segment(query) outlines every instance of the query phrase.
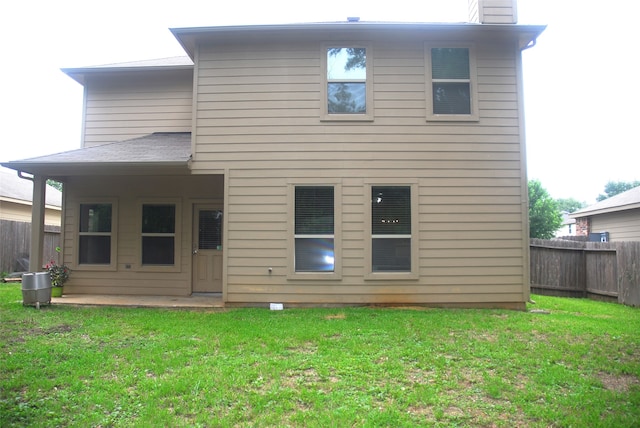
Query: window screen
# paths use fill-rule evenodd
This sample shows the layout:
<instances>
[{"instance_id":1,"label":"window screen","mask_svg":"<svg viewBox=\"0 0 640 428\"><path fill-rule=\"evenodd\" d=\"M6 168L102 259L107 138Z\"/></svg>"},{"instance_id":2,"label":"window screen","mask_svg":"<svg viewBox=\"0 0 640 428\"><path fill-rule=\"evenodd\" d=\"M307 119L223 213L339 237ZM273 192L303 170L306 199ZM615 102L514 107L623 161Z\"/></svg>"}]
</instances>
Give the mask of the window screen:
<instances>
[{"instance_id":1,"label":"window screen","mask_svg":"<svg viewBox=\"0 0 640 428\"><path fill-rule=\"evenodd\" d=\"M142 265L173 265L175 262L175 238L176 206L173 204L145 204L142 208Z\"/></svg>"},{"instance_id":2,"label":"window screen","mask_svg":"<svg viewBox=\"0 0 640 428\"><path fill-rule=\"evenodd\" d=\"M407 186L372 186L371 197L372 251L372 272L411 272L411 188Z\"/></svg>"},{"instance_id":3,"label":"window screen","mask_svg":"<svg viewBox=\"0 0 640 428\"><path fill-rule=\"evenodd\" d=\"M431 63L433 106L433 114L471 114L471 92L470 63L469 48L431 48Z\"/></svg>"},{"instance_id":4,"label":"window screen","mask_svg":"<svg viewBox=\"0 0 640 428\"><path fill-rule=\"evenodd\" d=\"M79 264L98 264L107 265L111 263L112 204L106 204L96 203L94 204L80 204L79 245Z\"/></svg>"},{"instance_id":5,"label":"window screen","mask_svg":"<svg viewBox=\"0 0 640 428\"><path fill-rule=\"evenodd\" d=\"M296 186L295 191L295 229L294 233L295 247L295 272L333 272L335 268L334 249L334 188L330 186Z\"/></svg>"}]
</instances>

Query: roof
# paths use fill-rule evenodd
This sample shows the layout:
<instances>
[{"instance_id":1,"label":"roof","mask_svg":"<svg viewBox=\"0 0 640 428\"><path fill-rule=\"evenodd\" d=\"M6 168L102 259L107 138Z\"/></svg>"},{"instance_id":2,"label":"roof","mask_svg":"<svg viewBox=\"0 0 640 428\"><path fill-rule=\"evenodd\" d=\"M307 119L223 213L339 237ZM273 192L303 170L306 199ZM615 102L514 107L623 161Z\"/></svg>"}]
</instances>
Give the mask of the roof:
<instances>
[{"instance_id":1,"label":"roof","mask_svg":"<svg viewBox=\"0 0 640 428\"><path fill-rule=\"evenodd\" d=\"M151 70L160 71L187 70L191 72L195 63L187 56L183 56L179 56L156 59L152 59L100 65L72 68L63 68L62 71L78 82L84 84L86 75L117 71L120 72L134 72L143 70L147 71Z\"/></svg>"},{"instance_id":2,"label":"roof","mask_svg":"<svg viewBox=\"0 0 640 428\"><path fill-rule=\"evenodd\" d=\"M31 181L27 179L19 177L16 171L4 168L0 168L0 199L5 201L10 200L20 203L27 204L31 204L33 195L33 185ZM50 206L57 207L61 207L62 199L62 193L57 189L48 185L46 187L45 203Z\"/></svg>"},{"instance_id":3,"label":"roof","mask_svg":"<svg viewBox=\"0 0 640 428\"><path fill-rule=\"evenodd\" d=\"M336 22L271 25L257 25L202 27L172 28L171 31L190 57L194 58L197 43L201 41L213 41L217 43L254 43L258 40L271 41L286 41L294 37L298 40L335 39L335 34L340 33L340 38L346 33L350 33L355 37L371 39L376 36L385 39L389 37L395 37L405 34L422 34L426 37L449 39L463 35L474 38L479 34L492 36L512 37L520 42L522 48L526 47L540 35L546 27L538 25L461 23L390 22L342 21Z\"/></svg>"},{"instance_id":4,"label":"roof","mask_svg":"<svg viewBox=\"0 0 640 428\"><path fill-rule=\"evenodd\" d=\"M1 165L9 168L35 174L41 174L52 176L81 175L89 172L95 174L112 172L114 168L128 171L140 169L162 167L188 171L189 162L191 157L191 132L177 133L159 132L137 138L33 158L8 162Z\"/></svg>"},{"instance_id":5,"label":"roof","mask_svg":"<svg viewBox=\"0 0 640 428\"><path fill-rule=\"evenodd\" d=\"M174 28L170 30L184 49L188 56L183 56L73 68L63 68L62 71L81 84L85 84L86 76L104 73L118 72L122 73L143 71L174 72L178 70L193 71L194 64L192 60L195 56L196 44L203 40L219 43L254 43L258 40L274 42L290 40L293 36L297 40L325 40L335 38L334 34L340 31L341 35L351 32L355 38L372 38L376 36L385 39L406 34L422 34L426 37L447 38L454 38L464 34L473 39L480 33L492 36L512 37L518 40L522 48L530 45L547 27L538 25L461 23L433 23L342 21L336 22L266 25L223 26Z\"/></svg>"},{"instance_id":6,"label":"roof","mask_svg":"<svg viewBox=\"0 0 640 428\"><path fill-rule=\"evenodd\" d=\"M571 214L571 218L580 218L594 215L640 208L640 186L639 186L601 201L595 204L577 211Z\"/></svg>"}]
</instances>

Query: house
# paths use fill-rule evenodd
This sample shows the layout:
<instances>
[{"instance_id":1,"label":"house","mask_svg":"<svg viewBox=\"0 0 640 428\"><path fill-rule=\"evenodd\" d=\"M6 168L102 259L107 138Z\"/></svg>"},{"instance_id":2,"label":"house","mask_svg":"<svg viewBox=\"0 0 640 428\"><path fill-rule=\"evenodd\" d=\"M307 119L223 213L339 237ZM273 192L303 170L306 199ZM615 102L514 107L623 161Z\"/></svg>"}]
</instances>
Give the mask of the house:
<instances>
[{"instance_id":1,"label":"house","mask_svg":"<svg viewBox=\"0 0 640 428\"><path fill-rule=\"evenodd\" d=\"M589 236L589 240L604 241L640 241L640 186L639 186L596 203L573 213L569 215L576 220L577 236Z\"/></svg>"},{"instance_id":2,"label":"house","mask_svg":"<svg viewBox=\"0 0 640 428\"><path fill-rule=\"evenodd\" d=\"M576 220L570 217L570 212L566 211L561 211L562 219L562 223L560 228L555 232L554 237L561 237L576 236Z\"/></svg>"},{"instance_id":3,"label":"house","mask_svg":"<svg viewBox=\"0 0 640 428\"><path fill-rule=\"evenodd\" d=\"M6 163L8 167L65 182L64 260L74 271L64 293L189 296L195 293L220 293L226 305L264 305L274 301L290 305L417 304L437 306L524 308L529 298L527 188L522 87L522 51L532 46L544 27L517 24L512 0L471 1L472 22L447 24L361 22L356 19L333 23L187 28L171 29L189 57L63 70L85 88L82 147L76 151Z\"/></svg>"},{"instance_id":4,"label":"house","mask_svg":"<svg viewBox=\"0 0 640 428\"><path fill-rule=\"evenodd\" d=\"M28 176L20 177L15 170L0 167L0 272L17 272L24 271L28 265L30 246L30 234L32 218L32 184ZM46 233L44 237L44 258L49 259L56 257L55 248L59 243L61 220L61 208L62 194L58 189L46 185L46 194L43 213Z\"/></svg>"},{"instance_id":5,"label":"house","mask_svg":"<svg viewBox=\"0 0 640 428\"><path fill-rule=\"evenodd\" d=\"M24 178L19 177L15 170L11 170L6 168L0 168L0 220L31 223L32 217L32 184L28 177ZM44 221L47 226L61 226L61 211L62 193L57 189L51 186L46 186L45 213Z\"/></svg>"}]
</instances>

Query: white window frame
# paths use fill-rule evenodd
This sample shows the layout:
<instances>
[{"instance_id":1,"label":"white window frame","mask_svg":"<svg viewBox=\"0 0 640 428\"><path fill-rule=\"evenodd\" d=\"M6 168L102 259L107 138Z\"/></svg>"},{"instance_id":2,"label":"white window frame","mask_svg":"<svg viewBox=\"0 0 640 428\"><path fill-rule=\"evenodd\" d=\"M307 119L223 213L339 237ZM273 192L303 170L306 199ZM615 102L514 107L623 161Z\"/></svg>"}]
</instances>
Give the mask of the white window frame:
<instances>
[{"instance_id":1,"label":"white window frame","mask_svg":"<svg viewBox=\"0 0 640 428\"><path fill-rule=\"evenodd\" d=\"M373 61L374 55L372 45L368 43L353 41L338 41L334 42L321 44L321 105L321 121L373 121L374 117L373 86ZM327 53L329 48L364 48L366 51L366 80L365 78L366 109L366 113L328 113L328 84L331 82L337 82L337 80L329 80L327 76L327 69L328 65L327 58ZM348 82L354 82L354 80L348 80Z\"/></svg>"},{"instance_id":2,"label":"white window frame","mask_svg":"<svg viewBox=\"0 0 640 428\"><path fill-rule=\"evenodd\" d=\"M424 46L425 70L426 117L427 121L479 121L478 98L477 68L476 55L476 48L474 43L442 43L427 42ZM471 114L434 114L433 109L433 82L467 82L470 86L470 104ZM432 76L431 48L465 48L469 50L469 79L440 79L434 80Z\"/></svg>"}]
</instances>

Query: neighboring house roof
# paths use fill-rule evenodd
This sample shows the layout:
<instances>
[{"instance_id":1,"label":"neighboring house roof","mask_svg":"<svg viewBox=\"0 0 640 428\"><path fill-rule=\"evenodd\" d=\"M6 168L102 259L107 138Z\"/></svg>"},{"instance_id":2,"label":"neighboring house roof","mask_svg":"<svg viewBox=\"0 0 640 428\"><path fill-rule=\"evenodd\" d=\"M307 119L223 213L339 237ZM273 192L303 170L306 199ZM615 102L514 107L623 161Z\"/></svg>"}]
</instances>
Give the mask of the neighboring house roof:
<instances>
[{"instance_id":1,"label":"neighboring house roof","mask_svg":"<svg viewBox=\"0 0 640 428\"><path fill-rule=\"evenodd\" d=\"M103 170L113 171L113 168L135 169L142 170L146 167L173 167L183 171L187 169L191 156L191 132L173 133L159 132L133 139L111 143L28 159L3 163L4 166L17 170L54 176L59 175L74 175L82 171L87 172L99 173Z\"/></svg>"},{"instance_id":2,"label":"neighboring house roof","mask_svg":"<svg viewBox=\"0 0 640 428\"><path fill-rule=\"evenodd\" d=\"M594 215L640 208L640 185L627 191L611 197L575 212L570 215L573 218L580 218Z\"/></svg>"},{"instance_id":3,"label":"neighboring house roof","mask_svg":"<svg viewBox=\"0 0 640 428\"><path fill-rule=\"evenodd\" d=\"M561 212L562 218L562 224L563 226L573 224L577 223L575 219L570 217L571 213L570 213L567 211L563 211Z\"/></svg>"},{"instance_id":4,"label":"neighboring house roof","mask_svg":"<svg viewBox=\"0 0 640 428\"><path fill-rule=\"evenodd\" d=\"M30 180L19 177L16 171L4 168L0 168L0 200L31 205L33 194L33 185ZM46 205L53 207L61 207L62 201L62 193L56 188L47 185L46 190Z\"/></svg>"}]
</instances>

